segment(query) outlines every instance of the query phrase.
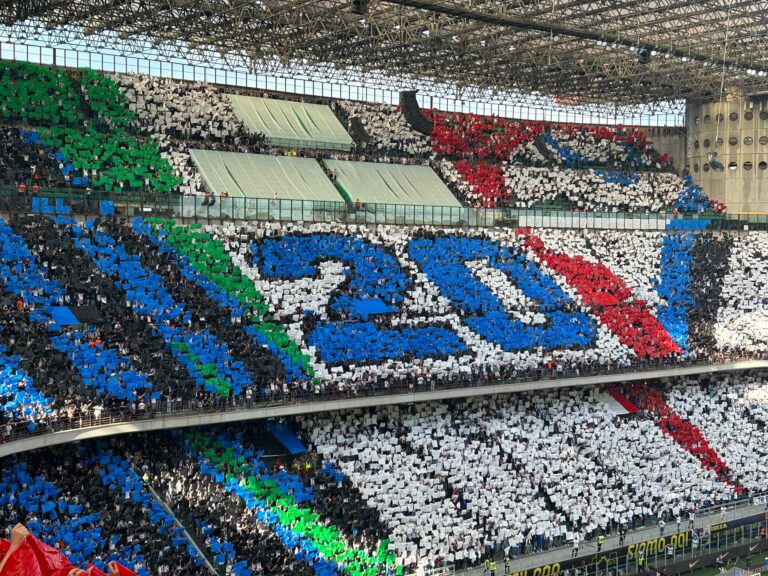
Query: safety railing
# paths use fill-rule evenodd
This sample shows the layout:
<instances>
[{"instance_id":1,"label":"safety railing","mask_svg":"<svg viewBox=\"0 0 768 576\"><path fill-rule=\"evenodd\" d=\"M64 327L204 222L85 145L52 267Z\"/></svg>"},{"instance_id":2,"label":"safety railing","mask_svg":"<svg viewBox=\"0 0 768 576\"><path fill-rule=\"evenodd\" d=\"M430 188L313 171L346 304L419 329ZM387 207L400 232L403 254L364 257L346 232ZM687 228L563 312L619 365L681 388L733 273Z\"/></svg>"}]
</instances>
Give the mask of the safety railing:
<instances>
[{"instance_id":1,"label":"safety railing","mask_svg":"<svg viewBox=\"0 0 768 576\"><path fill-rule=\"evenodd\" d=\"M528 569L527 573L553 576L567 572L588 576L613 576L617 574L646 574L670 572L674 574L689 573L695 568L703 568L716 562L714 555L742 545L751 544L747 549L742 549L744 567L768 570L768 558L762 558L766 550L765 536L768 525L768 518L765 513L749 516L747 522L734 522L737 526L730 528L728 523L724 523L721 530L712 531L709 523L717 523L713 513L704 517L698 516L692 528L686 519L680 531L670 529L666 536L660 535L658 529L642 531L646 540L615 549L608 548L598 553L590 553L571 559L567 556L556 561L542 559L542 565ZM457 569L455 573L462 576L478 576L489 573L482 565ZM722 554L722 568L735 567L739 556ZM752 497L745 497L735 501L737 505L745 508L753 503ZM502 558L497 558L496 562L503 569L496 574L504 574ZM523 570L509 574L519 574L527 572Z\"/></svg>"},{"instance_id":2,"label":"safety railing","mask_svg":"<svg viewBox=\"0 0 768 576\"><path fill-rule=\"evenodd\" d=\"M267 141L274 146L285 148L316 150L328 150L348 152L354 149L354 143L335 142L321 139L315 140L307 140L284 137L273 137L267 136Z\"/></svg>"},{"instance_id":3,"label":"safety railing","mask_svg":"<svg viewBox=\"0 0 768 576\"><path fill-rule=\"evenodd\" d=\"M612 211L588 212L553 206L529 208L475 208L447 206L382 204L303 200L159 194L141 190L113 192L98 190L86 191L81 188L41 188L33 193L30 186L22 196L14 186L0 186L0 210L6 212L95 215L105 214L103 200L111 203L107 211L121 217L132 217L138 215L209 221L279 221L334 222L352 224L387 224L412 226L475 227L485 228L519 226L550 228L581 228L619 230L664 230L673 219L679 229L698 229L705 223L708 230L768 230L768 213L733 214L657 212L653 213Z\"/></svg>"},{"instance_id":4,"label":"safety railing","mask_svg":"<svg viewBox=\"0 0 768 576\"><path fill-rule=\"evenodd\" d=\"M620 381L620 376L627 373L642 374L665 369L700 367L751 361L768 360L768 354L732 355L717 353L706 358L686 359L663 358L651 360L640 360L634 364L625 366L611 365L588 367L573 367L558 365L551 368L540 367L522 371L512 366L499 367L499 373L454 374L439 378L434 376L419 383L415 374L403 380L389 379L374 380L358 387L336 387L332 384L302 387L295 385L291 388L279 386L277 392L261 394L254 389L251 396L245 394L224 398L217 395L209 395L204 398L179 398L162 400L144 407L110 409L106 407L97 414L91 409L82 412L73 406L71 417L63 415L67 407L59 407L60 414L42 417L31 425L28 420L11 423L10 433L0 426L0 444L25 439L43 434L105 425L184 416L193 416L237 410L268 408L343 400L382 397L394 395L462 389L476 389L480 387L533 382L597 376L616 376L616 382Z\"/></svg>"}]
</instances>

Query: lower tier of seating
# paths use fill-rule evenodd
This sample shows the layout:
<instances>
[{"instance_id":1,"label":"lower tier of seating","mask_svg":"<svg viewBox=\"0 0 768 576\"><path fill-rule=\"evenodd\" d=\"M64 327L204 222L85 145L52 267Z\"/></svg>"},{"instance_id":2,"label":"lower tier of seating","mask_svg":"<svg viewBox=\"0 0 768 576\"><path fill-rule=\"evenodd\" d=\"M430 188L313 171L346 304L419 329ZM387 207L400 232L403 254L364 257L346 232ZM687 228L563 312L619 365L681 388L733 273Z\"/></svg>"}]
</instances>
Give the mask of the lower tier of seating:
<instances>
[{"instance_id":1,"label":"lower tier of seating","mask_svg":"<svg viewBox=\"0 0 768 576\"><path fill-rule=\"evenodd\" d=\"M55 545L76 563L92 560L99 568L115 560L142 574L165 574L165 567L195 576L206 573L206 559L221 573L236 575L393 576L439 565L472 566L486 558L517 555L636 528L677 524L680 533L716 524L722 504L748 500L764 490L768 389L765 372L737 376L709 376L604 388L581 388L315 414L266 426L254 423L127 436L17 455L0 462L0 530L22 521L45 542ZM706 509L718 511L715 519L702 516ZM270 429L283 431L270 440Z\"/></svg>"}]
</instances>

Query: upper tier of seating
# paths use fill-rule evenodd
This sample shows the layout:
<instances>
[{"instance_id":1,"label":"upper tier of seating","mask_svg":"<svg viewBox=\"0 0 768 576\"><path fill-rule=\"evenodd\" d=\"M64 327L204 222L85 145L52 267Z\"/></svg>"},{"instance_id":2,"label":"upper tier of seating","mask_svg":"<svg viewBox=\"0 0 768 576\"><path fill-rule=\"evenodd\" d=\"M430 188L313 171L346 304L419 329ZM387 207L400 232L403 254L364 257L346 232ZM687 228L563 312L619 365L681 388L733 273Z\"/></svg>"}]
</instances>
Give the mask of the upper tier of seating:
<instances>
[{"instance_id":1,"label":"upper tier of seating","mask_svg":"<svg viewBox=\"0 0 768 576\"><path fill-rule=\"evenodd\" d=\"M529 207L539 204L555 204L589 210L715 212L724 211L724 205L709 200L690 180L670 173L652 174L671 167L671 158L657 152L641 131L589 126L546 124L539 122L519 122L501 118L433 112L434 130L431 139L434 152L439 156L438 170L453 186L459 198L473 206L498 207L502 206Z\"/></svg>"},{"instance_id":2,"label":"upper tier of seating","mask_svg":"<svg viewBox=\"0 0 768 576\"><path fill-rule=\"evenodd\" d=\"M4 137L11 152L4 160L6 184L15 185L21 182L90 186L113 192L136 190L203 194L208 186L190 157L189 149L255 153L285 153L284 146L327 149L319 155L336 160L361 160L424 164L427 156L458 199L471 206L520 207L554 204L588 210L668 211L695 212L720 211L725 207L708 199L689 181L667 173L654 178L645 172L668 169L672 160L654 150L641 131L590 126L548 124L430 111L435 130L429 137L412 130L396 107L339 101L331 103L343 125L338 124L327 105L254 98L254 91L233 95L235 89L133 75L106 76L90 70L72 70L5 61L0 64L0 94L3 98L0 116L12 128ZM327 148L340 147L348 151L350 143L344 125L357 140L354 152L328 152ZM415 205L431 205L428 192ZM268 113L268 106L280 108L280 114ZM307 142L299 144L299 133L306 135ZM260 130L270 131L270 144ZM261 114L253 115L255 101ZM226 194L236 195L236 186Z\"/></svg>"},{"instance_id":3,"label":"upper tier of seating","mask_svg":"<svg viewBox=\"0 0 768 576\"><path fill-rule=\"evenodd\" d=\"M761 295L768 277L768 236L755 233L734 239L696 231L620 232L521 230L465 231L266 223L243 226L180 226L168 221L136 219L126 224L111 218L79 224L69 219L25 216L0 224L0 359L2 420L32 430L57 428L64 420L98 416L110 410L127 414L168 405L210 405L232 400L293 397L327 389L354 392L384 386L395 388L554 375L570 375L717 359L724 355L768 353L768 303Z\"/></svg>"},{"instance_id":4,"label":"upper tier of seating","mask_svg":"<svg viewBox=\"0 0 768 576\"><path fill-rule=\"evenodd\" d=\"M158 145L150 138L140 138L133 131L133 115L128 108L126 99L112 79L88 69L72 70L14 62L1 61L0 66L0 115L5 123L21 124L33 130L22 132L22 137L38 154L55 160L64 176L74 185L91 185L109 191L136 189L149 189L166 193L182 183L173 173L170 164L161 157Z\"/></svg>"}]
</instances>

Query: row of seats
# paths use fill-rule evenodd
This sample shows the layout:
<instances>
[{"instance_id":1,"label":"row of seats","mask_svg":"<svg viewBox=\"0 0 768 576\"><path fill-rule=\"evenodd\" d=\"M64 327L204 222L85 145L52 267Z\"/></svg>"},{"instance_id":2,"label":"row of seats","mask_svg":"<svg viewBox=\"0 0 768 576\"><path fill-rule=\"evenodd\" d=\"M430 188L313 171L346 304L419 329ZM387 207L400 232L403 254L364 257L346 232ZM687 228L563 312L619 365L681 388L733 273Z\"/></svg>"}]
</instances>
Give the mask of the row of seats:
<instances>
[{"instance_id":1,"label":"row of seats","mask_svg":"<svg viewBox=\"0 0 768 576\"><path fill-rule=\"evenodd\" d=\"M65 423L115 413L126 416L155 410L301 396L336 390L354 394L384 387L422 387L524 377L564 376L707 360L713 362L736 355L763 356L768 345L768 305L761 294L768 277L768 237L754 233L736 239L693 230L658 232L595 232L587 230L453 230L266 223L180 226L171 221L137 219L128 223L111 218L79 224L63 217L27 216L0 226L1 279L0 366L8 376L0 390L3 423L30 429L56 430ZM94 311L86 320L77 318L83 309Z\"/></svg>"},{"instance_id":2,"label":"row of seats","mask_svg":"<svg viewBox=\"0 0 768 576\"><path fill-rule=\"evenodd\" d=\"M708 376L628 389L624 393L646 409L630 414L607 393L594 389L577 389L310 415L299 417L301 427L317 451L354 482L365 499L380 512L400 561L407 565L431 566L441 563L475 564L501 547L508 555L620 529L638 527L664 519L669 523L696 517L697 510L764 489L762 458L767 450L761 440L767 424L765 373L720 378ZM712 467L712 457L723 463L723 468ZM662 418L658 405L668 406ZM695 445L682 434L697 438Z\"/></svg>"}]
</instances>

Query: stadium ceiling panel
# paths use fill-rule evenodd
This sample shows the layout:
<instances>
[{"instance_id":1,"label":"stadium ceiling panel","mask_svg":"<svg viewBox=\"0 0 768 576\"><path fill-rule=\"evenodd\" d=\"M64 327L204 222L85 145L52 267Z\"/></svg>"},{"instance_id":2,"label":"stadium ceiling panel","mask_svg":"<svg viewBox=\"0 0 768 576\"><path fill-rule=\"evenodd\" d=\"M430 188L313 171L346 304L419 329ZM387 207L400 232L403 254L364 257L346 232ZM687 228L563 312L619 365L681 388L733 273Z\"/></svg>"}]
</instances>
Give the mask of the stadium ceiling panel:
<instances>
[{"instance_id":1,"label":"stadium ceiling panel","mask_svg":"<svg viewBox=\"0 0 768 576\"><path fill-rule=\"evenodd\" d=\"M356 80L361 74L429 80L441 85L466 88L468 98L480 91L538 93L574 103L640 104L686 98L697 99L718 98L722 81L726 90L761 91L768 85L768 2L749 0L506 0L7 0L0 4L0 22L11 27L29 27L22 31L26 38L43 35L101 35L104 49L125 42L145 42L156 50L163 45L166 57L184 57L182 49L211 54L211 61L238 63L255 71L320 69L340 80ZM177 54L168 53L168 46L177 47Z\"/></svg>"}]
</instances>

